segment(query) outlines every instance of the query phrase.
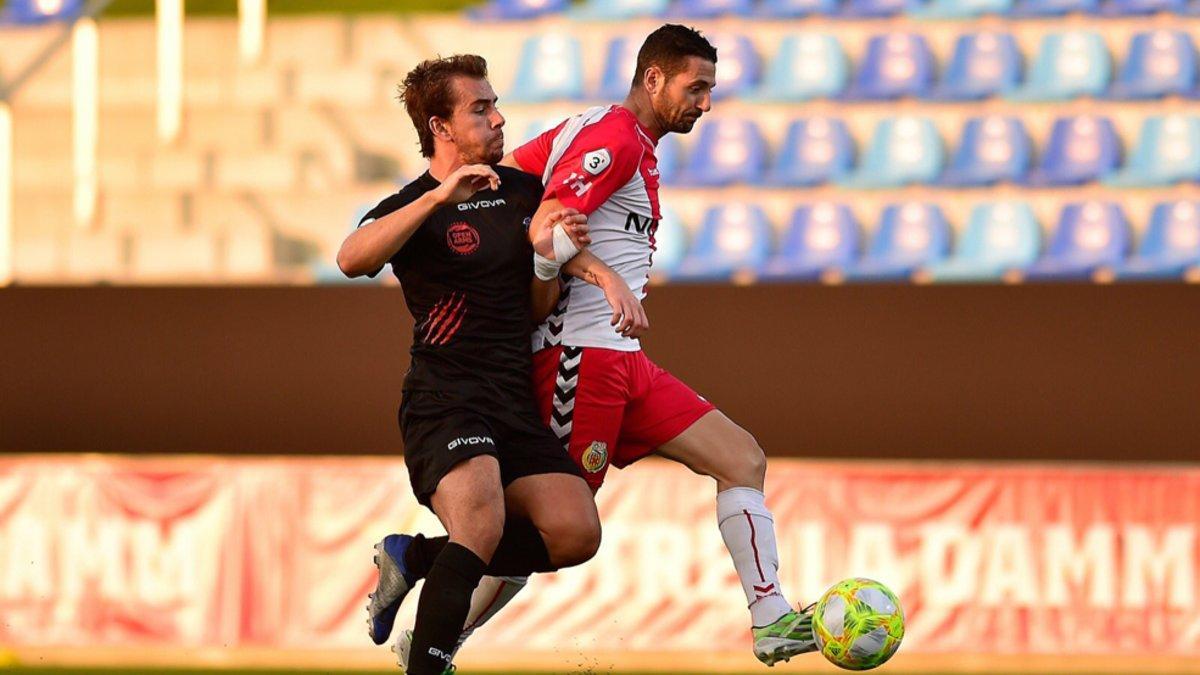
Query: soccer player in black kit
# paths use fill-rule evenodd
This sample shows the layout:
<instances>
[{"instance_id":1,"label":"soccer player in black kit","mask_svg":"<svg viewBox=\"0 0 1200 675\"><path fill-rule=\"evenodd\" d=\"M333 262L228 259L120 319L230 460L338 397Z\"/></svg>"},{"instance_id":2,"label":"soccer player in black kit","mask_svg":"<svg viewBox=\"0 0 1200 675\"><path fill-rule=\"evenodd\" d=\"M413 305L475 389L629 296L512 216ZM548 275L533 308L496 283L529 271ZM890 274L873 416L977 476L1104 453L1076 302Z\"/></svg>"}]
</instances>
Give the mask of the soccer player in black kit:
<instances>
[{"instance_id":1,"label":"soccer player in black kit","mask_svg":"<svg viewBox=\"0 0 1200 675\"><path fill-rule=\"evenodd\" d=\"M401 96L418 132L423 156L430 158L429 170L370 211L341 247L336 262L348 276L375 275L390 261L415 321L411 365L404 383L400 419L411 482L416 499L434 511L448 532L448 537L389 535L376 547L380 578L368 608L370 636L379 645L388 639L399 603L420 577L427 580L418 605L408 673L423 675L451 670L450 660L469 607L472 592L483 574L518 575L576 565L592 557L599 545L600 525L590 490L555 435L541 422L532 390L530 336L533 313L552 304L560 266L575 257L568 271L604 287L620 331L634 333L646 325L639 303L614 273L587 253L574 256L587 242L585 217L571 210L537 213L543 190L539 178L496 164L503 156L503 123L482 57L462 55L423 62L405 77Z\"/></svg>"}]
</instances>

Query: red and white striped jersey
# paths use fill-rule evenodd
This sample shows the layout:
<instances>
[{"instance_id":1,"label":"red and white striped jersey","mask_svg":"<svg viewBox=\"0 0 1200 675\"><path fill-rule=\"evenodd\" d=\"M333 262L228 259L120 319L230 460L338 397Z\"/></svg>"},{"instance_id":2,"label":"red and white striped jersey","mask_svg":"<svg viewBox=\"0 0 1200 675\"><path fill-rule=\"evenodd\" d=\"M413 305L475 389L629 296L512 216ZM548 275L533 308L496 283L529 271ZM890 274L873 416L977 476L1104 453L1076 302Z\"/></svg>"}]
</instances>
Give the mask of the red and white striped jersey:
<instances>
[{"instance_id":1,"label":"red and white striped jersey","mask_svg":"<svg viewBox=\"0 0 1200 675\"><path fill-rule=\"evenodd\" d=\"M637 298L643 299L655 244L655 233L660 215L658 196L659 176L655 154L656 142L630 110L616 105L592 108L564 122L514 151L514 158L527 173L541 174L545 191L543 199L555 198L589 216L590 251L622 276ZM612 312L600 289L573 277L567 284L557 307L533 335L534 351L558 344L635 351L641 348L638 340L620 336L611 325Z\"/></svg>"}]
</instances>

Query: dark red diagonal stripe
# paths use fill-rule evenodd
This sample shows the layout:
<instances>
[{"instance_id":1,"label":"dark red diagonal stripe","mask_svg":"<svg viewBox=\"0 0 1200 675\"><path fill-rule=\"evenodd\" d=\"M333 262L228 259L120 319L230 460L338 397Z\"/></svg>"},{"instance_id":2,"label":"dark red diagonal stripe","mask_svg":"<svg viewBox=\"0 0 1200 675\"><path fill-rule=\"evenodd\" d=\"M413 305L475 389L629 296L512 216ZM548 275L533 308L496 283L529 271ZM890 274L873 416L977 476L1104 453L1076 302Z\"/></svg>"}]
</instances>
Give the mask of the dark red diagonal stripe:
<instances>
[{"instance_id":1,"label":"dark red diagonal stripe","mask_svg":"<svg viewBox=\"0 0 1200 675\"><path fill-rule=\"evenodd\" d=\"M467 312L465 306L461 307L461 311L457 311L456 317L443 336L438 339L436 344L446 344L456 333L464 319Z\"/></svg>"},{"instance_id":2,"label":"dark red diagonal stripe","mask_svg":"<svg viewBox=\"0 0 1200 675\"><path fill-rule=\"evenodd\" d=\"M464 312L465 294L458 297L457 302L451 304L450 309L444 315L435 334L434 329L429 330L431 336L428 341L432 344L443 344L450 333L457 329L461 322Z\"/></svg>"},{"instance_id":3,"label":"dark red diagonal stripe","mask_svg":"<svg viewBox=\"0 0 1200 675\"><path fill-rule=\"evenodd\" d=\"M761 581L765 582L765 576L762 569L760 559L760 555L755 541L756 537L756 531L751 516L747 510L743 510L743 513L747 519L750 529L750 541L754 555L756 565Z\"/></svg>"},{"instance_id":4,"label":"dark red diagonal stripe","mask_svg":"<svg viewBox=\"0 0 1200 675\"><path fill-rule=\"evenodd\" d=\"M439 325L446 316L455 296L452 294L438 302L430 313L424 333L424 339L428 342L435 331L438 330Z\"/></svg>"}]
</instances>

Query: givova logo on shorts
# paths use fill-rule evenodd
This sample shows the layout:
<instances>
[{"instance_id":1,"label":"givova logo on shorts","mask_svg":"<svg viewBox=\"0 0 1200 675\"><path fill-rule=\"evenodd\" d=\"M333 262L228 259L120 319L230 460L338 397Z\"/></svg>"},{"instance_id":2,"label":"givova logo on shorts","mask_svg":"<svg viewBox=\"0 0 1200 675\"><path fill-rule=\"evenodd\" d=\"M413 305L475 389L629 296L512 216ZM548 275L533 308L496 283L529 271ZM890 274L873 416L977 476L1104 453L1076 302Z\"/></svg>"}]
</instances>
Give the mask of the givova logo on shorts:
<instances>
[{"instance_id":1,"label":"givova logo on shorts","mask_svg":"<svg viewBox=\"0 0 1200 675\"><path fill-rule=\"evenodd\" d=\"M448 450L453 450L461 445L471 446L483 444L495 445L493 438L482 436L469 436L454 439L447 446Z\"/></svg>"}]
</instances>

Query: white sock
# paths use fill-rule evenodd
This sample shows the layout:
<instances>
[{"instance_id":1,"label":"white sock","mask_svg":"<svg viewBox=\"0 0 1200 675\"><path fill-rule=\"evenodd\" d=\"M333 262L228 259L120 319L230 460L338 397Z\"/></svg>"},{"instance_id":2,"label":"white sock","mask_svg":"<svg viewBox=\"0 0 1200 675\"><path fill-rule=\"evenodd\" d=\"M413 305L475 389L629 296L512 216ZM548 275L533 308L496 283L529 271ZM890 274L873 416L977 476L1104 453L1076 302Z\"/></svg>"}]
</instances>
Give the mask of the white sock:
<instances>
[{"instance_id":1,"label":"white sock","mask_svg":"<svg viewBox=\"0 0 1200 675\"><path fill-rule=\"evenodd\" d=\"M792 609L782 593L778 577L779 560L772 517L765 504L764 494L758 490L746 487L735 487L717 493L717 514L720 531L745 592L754 627L770 625Z\"/></svg>"},{"instance_id":2,"label":"white sock","mask_svg":"<svg viewBox=\"0 0 1200 675\"><path fill-rule=\"evenodd\" d=\"M474 631L489 620L514 598L517 593L528 583L528 577L500 577L484 576L472 594L470 609L458 644L459 648Z\"/></svg>"}]
</instances>

